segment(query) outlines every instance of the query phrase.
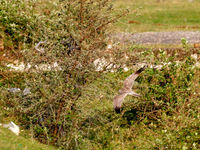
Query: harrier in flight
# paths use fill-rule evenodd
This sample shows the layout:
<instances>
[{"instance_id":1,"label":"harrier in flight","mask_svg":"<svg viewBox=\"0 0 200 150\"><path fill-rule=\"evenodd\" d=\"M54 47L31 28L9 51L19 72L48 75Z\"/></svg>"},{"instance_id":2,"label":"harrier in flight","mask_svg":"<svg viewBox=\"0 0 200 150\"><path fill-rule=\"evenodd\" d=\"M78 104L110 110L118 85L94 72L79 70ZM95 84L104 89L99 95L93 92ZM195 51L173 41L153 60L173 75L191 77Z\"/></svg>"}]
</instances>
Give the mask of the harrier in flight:
<instances>
[{"instance_id":1,"label":"harrier in flight","mask_svg":"<svg viewBox=\"0 0 200 150\"><path fill-rule=\"evenodd\" d=\"M119 94L118 95L114 97L114 108L117 113L120 113L121 106L124 99L127 95L130 95L138 97L142 95L140 95L138 94L133 91L132 88L135 80L139 75L141 72L145 70L146 66L143 66L145 67L139 69L139 70L132 74L128 77L125 80L123 84L123 89L122 87L119 91Z\"/></svg>"}]
</instances>

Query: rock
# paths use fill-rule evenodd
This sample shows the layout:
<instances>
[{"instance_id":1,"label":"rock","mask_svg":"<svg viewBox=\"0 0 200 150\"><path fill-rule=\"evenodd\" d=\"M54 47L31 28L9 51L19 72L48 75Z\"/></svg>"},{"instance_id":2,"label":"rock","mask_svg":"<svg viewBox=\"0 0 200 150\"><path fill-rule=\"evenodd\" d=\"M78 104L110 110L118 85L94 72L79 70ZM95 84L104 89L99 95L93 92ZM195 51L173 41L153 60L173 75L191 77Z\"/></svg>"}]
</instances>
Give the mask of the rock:
<instances>
[{"instance_id":1,"label":"rock","mask_svg":"<svg viewBox=\"0 0 200 150\"><path fill-rule=\"evenodd\" d=\"M9 88L8 91L12 93L16 93L22 91L18 88Z\"/></svg>"},{"instance_id":2,"label":"rock","mask_svg":"<svg viewBox=\"0 0 200 150\"><path fill-rule=\"evenodd\" d=\"M25 88L23 91L23 96L25 96L29 94L31 94L30 88Z\"/></svg>"},{"instance_id":3,"label":"rock","mask_svg":"<svg viewBox=\"0 0 200 150\"><path fill-rule=\"evenodd\" d=\"M20 131L19 126L18 126L14 123L12 121L8 124L3 124L2 126L5 128L7 128L13 132L14 134L19 135Z\"/></svg>"},{"instance_id":4,"label":"rock","mask_svg":"<svg viewBox=\"0 0 200 150\"><path fill-rule=\"evenodd\" d=\"M8 91L15 94L16 93L21 92L21 89L19 88L9 88ZM30 89L31 90L30 88L26 88L22 91L22 95L25 96L31 93Z\"/></svg>"},{"instance_id":5,"label":"rock","mask_svg":"<svg viewBox=\"0 0 200 150\"><path fill-rule=\"evenodd\" d=\"M197 61L198 59L198 55L196 54L192 54L191 57L195 60Z\"/></svg>"}]
</instances>

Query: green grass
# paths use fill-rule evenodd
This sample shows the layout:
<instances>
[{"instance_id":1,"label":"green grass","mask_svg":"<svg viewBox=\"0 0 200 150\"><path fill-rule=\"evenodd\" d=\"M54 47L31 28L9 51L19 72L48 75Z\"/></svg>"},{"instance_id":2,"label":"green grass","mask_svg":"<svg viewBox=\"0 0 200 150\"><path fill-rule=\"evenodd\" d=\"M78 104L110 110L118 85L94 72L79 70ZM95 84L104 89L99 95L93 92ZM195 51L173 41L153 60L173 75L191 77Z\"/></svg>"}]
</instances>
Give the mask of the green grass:
<instances>
[{"instance_id":1,"label":"green grass","mask_svg":"<svg viewBox=\"0 0 200 150\"><path fill-rule=\"evenodd\" d=\"M17 117L12 115L13 113L13 109L4 109L7 107L4 107L2 99L3 93L0 97L1 101L0 102L0 123L4 123L6 124L10 122L11 121L15 122L16 124L20 126L20 133L18 136L13 133L8 129L1 126L0 127L0 149L3 150L56 150L56 148L52 146L47 146L49 145L42 144L31 137L31 132L27 130L25 130L21 127L20 123L17 122ZM13 77L10 81L12 82L11 83L7 83L5 84L10 84L14 86L19 86L14 82L11 81L13 81ZM2 90L5 88L0 87Z\"/></svg>"},{"instance_id":2,"label":"green grass","mask_svg":"<svg viewBox=\"0 0 200 150\"><path fill-rule=\"evenodd\" d=\"M17 136L9 130L4 128L0 127L0 149L3 150L55 150L56 148L42 144L35 140L30 138L25 138L19 135L20 136Z\"/></svg>"},{"instance_id":3,"label":"green grass","mask_svg":"<svg viewBox=\"0 0 200 150\"><path fill-rule=\"evenodd\" d=\"M136 1L129 0L125 1L121 0L118 0L114 3L117 8L126 8L130 10L130 14L128 16L121 18L120 22L119 22L115 24L116 30L116 31L131 32L136 32L157 31L164 31L185 30L200 30L200 25L199 27L200 19L200 8L199 10L200 5L200 1L195 1L191 3L190 3L186 0L175 0L173 1L167 0L159 3L154 0L148 0L150 1L142 0L134 0ZM129 21L134 21L137 23L129 23Z\"/></svg>"}]
</instances>

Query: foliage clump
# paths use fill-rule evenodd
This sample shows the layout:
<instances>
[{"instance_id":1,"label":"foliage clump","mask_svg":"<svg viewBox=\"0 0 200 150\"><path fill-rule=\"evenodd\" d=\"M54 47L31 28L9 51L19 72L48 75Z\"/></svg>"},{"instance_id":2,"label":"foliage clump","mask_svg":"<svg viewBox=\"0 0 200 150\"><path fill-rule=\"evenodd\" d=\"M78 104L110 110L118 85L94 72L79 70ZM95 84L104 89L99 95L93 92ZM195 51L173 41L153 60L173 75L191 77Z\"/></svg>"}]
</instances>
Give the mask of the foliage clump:
<instances>
[{"instance_id":1,"label":"foliage clump","mask_svg":"<svg viewBox=\"0 0 200 150\"><path fill-rule=\"evenodd\" d=\"M117 15L112 15L113 9L110 0L62 0L52 2L36 0L26 1L1 1L1 24L4 28L4 32L10 36L14 41L23 42L24 46L22 51L23 56L23 60L26 66L26 72L24 76L24 87L31 87L31 94L26 96L21 95L15 96L10 96L8 103L12 103L15 108L16 113L24 127L33 130L34 136L43 142L57 145L66 148L77 148L82 139L77 132L81 122L77 120L79 109L77 105L80 101L79 99L82 94L82 91L88 83L92 82L99 75L94 70L94 66L93 62L102 52L106 45L107 35L109 32L109 26L117 20L121 16L126 12L121 12ZM44 65L57 65L59 69L54 68L45 71L37 66L41 64ZM35 46L39 43L44 43L38 48ZM44 51L37 50L41 48ZM30 63L31 67L27 67Z\"/></svg>"},{"instance_id":2,"label":"foliage clump","mask_svg":"<svg viewBox=\"0 0 200 150\"><path fill-rule=\"evenodd\" d=\"M1 34L4 34L5 48L5 49L10 50L17 51L15 53L19 52L16 50L21 50L24 42L28 44L29 42L29 44L32 42L33 38L33 32L38 29L35 21L31 15L27 15L27 14L31 14L33 13L29 7L29 2L27 1L21 1L5 0L1 0L0 5L0 30Z\"/></svg>"}]
</instances>

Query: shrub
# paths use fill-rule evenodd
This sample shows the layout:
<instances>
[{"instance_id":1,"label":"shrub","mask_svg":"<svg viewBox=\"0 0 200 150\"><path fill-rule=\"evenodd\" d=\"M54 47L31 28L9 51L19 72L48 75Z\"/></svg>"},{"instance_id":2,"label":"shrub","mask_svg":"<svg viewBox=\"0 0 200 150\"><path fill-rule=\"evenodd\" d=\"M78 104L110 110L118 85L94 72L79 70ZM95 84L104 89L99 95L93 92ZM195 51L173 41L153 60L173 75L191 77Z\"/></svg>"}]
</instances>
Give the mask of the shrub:
<instances>
[{"instance_id":1,"label":"shrub","mask_svg":"<svg viewBox=\"0 0 200 150\"><path fill-rule=\"evenodd\" d=\"M15 105L16 114L25 128L32 129L34 132L34 136L43 142L48 143L46 142L68 149L74 149L78 148L82 140L78 131L81 123L78 117L79 111L78 103L83 90L87 84L94 80L99 74L94 71L93 61L100 55L102 50L105 46L106 38L108 33L110 24L116 21L123 13L116 16L111 16L113 9L109 0L65 0L61 1L55 1L50 4L46 1L46 7L43 1L30 1L31 10L26 14L27 18L19 17L19 9L15 8L13 13L10 8L5 10L3 15L10 15L11 12L15 16L3 20L3 26L9 29L9 34L14 36L16 34L14 28L9 27L14 21L16 25L16 33L27 29L28 35L31 39L31 43L25 46L23 52L25 65L31 64L32 68L27 68L29 73L24 73L24 87L31 87L31 94L26 96L20 95L14 96L12 95L8 96L8 101ZM37 64L49 65L54 64L57 63L62 69L55 69L44 71L37 68ZM24 6L26 1L21 2L17 1L12 4L13 1L4 1L2 4L4 9L7 5L14 6L23 4ZM40 42L43 42L44 53L37 52L33 46ZM31 22L35 23L33 28ZM26 7L19 7L23 10ZM29 17L34 20L28 20ZM44 11L41 12L42 7Z\"/></svg>"},{"instance_id":2,"label":"shrub","mask_svg":"<svg viewBox=\"0 0 200 150\"><path fill-rule=\"evenodd\" d=\"M143 96L142 101L138 101L138 103L133 106L135 110L141 111L141 119L146 117L150 119L158 119L162 116L162 112L171 115L182 105L191 98L191 94L192 96L195 88L194 81L196 69L194 66L196 65L196 61L187 54L186 53L185 58L180 57L175 49L172 54L167 54L167 52L162 50L157 51L148 50L150 51L145 51L140 54L140 58L148 64L149 66L141 77L136 80L142 85L141 92ZM185 51L184 49L181 51Z\"/></svg>"},{"instance_id":3,"label":"shrub","mask_svg":"<svg viewBox=\"0 0 200 150\"><path fill-rule=\"evenodd\" d=\"M2 0L0 3L0 26L6 36L5 37L7 42L5 44L5 48L9 49L10 48L17 50L22 48L24 42L29 44L32 43L33 37L33 31L37 30L36 25L36 23L33 15L29 15L33 13L31 8L32 4L31 1L22 1L6 0Z\"/></svg>"}]
</instances>

